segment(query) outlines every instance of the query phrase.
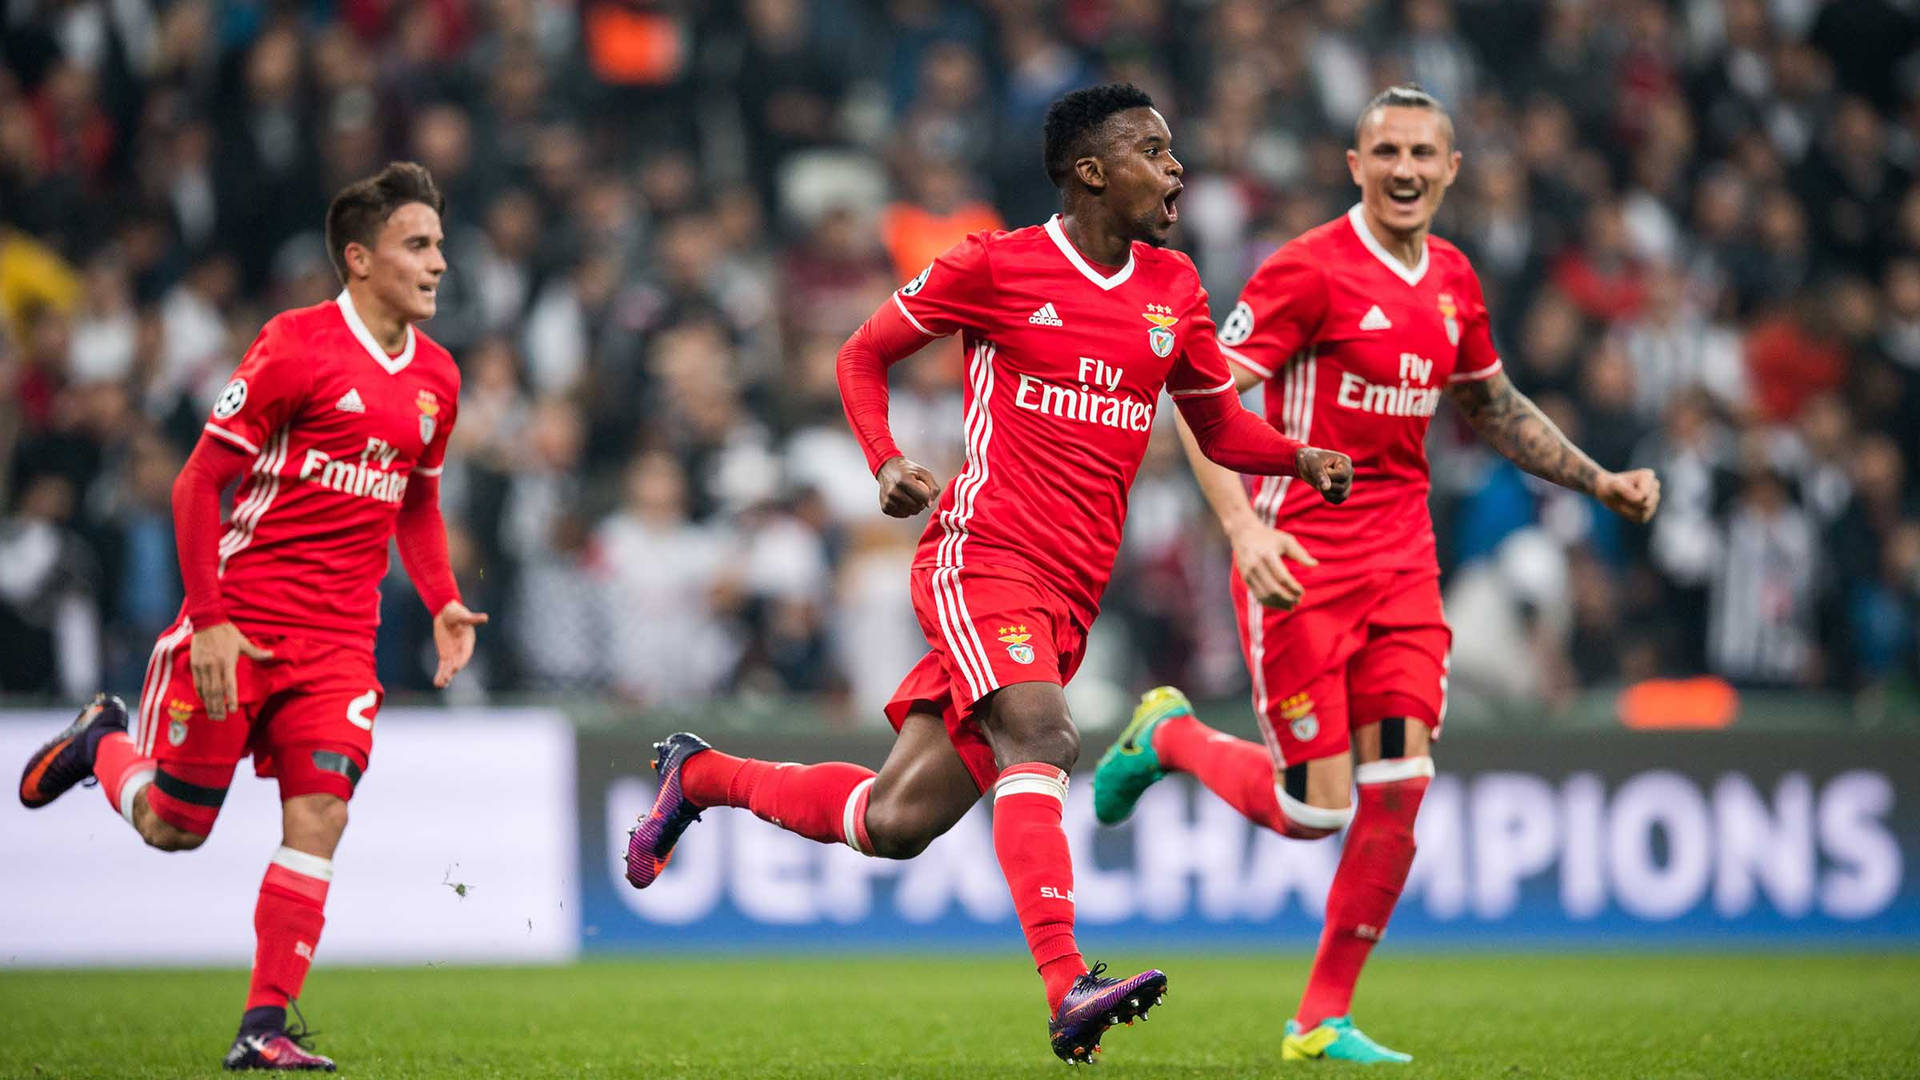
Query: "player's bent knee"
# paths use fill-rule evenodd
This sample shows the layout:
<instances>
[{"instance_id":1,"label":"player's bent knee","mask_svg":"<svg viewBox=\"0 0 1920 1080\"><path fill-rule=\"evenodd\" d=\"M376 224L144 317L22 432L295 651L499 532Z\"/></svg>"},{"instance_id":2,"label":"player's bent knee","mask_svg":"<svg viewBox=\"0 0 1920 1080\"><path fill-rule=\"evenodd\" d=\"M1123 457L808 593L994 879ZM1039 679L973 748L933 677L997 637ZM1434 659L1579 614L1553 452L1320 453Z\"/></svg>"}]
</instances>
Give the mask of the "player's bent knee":
<instances>
[{"instance_id":1,"label":"player's bent knee","mask_svg":"<svg viewBox=\"0 0 1920 1080\"><path fill-rule=\"evenodd\" d=\"M887 806L869 805L865 821L867 835L874 857L897 860L910 859L922 853L937 835L936 831L923 815Z\"/></svg>"},{"instance_id":2,"label":"player's bent knee","mask_svg":"<svg viewBox=\"0 0 1920 1080\"><path fill-rule=\"evenodd\" d=\"M1070 771L1078 761L1079 738L1058 686L1041 683L1025 683L1001 688L994 693L986 713L997 761L1001 769L1035 761Z\"/></svg>"},{"instance_id":3,"label":"player's bent knee","mask_svg":"<svg viewBox=\"0 0 1920 1080\"><path fill-rule=\"evenodd\" d=\"M349 819L348 803L339 797L328 795L306 795L289 800L285 805L285 829L289 840L308 838L324 842L337 840L343 834Z\"/></svg>"},{"instance_id":4,"label":"player's bent knee","mask_svg":"<svg viewBox=\"0 0 1920 1080\"><path fill-rule=\"evenodd\" d=\"M1070 773L1077 762L1080 748L1078 734L1071 723L1063 717L1054 722L1034 723L1016 733L1009 731L1006 738L996 741L996 750L1002 770L1017 764L1037 762L1055 766Z\"/></svg>"},{"instance_id":5,"label":"player's bent knee","mask_svg":"<svg viewBox=\"0 0 1920 1080\"><path fill-rule=\"evenodd\" d=\"M193 851L205 842L207 835L177 828L151 815L144 819L139 831L142 838L150 847L167 852Z\"/></svg>"}]
</instances>

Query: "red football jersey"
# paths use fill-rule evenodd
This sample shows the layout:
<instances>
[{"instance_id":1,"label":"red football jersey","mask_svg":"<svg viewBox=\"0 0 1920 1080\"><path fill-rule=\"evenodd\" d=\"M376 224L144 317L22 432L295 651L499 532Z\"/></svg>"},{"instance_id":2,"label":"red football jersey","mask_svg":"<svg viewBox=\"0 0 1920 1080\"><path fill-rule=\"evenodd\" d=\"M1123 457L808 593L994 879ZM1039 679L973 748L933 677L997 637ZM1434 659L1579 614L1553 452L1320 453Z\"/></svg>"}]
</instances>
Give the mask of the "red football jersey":
<instances>
[{"instance_id":1,"label":"red football jersey","mask_svg":"<svg viewBox=\"0 0 1920 1080\"><path fill-rule=\"evenodd\" d=\"M930 337L962 332L967 357L965 399L966 466L945 488L920 543L916 566L1008 565L1027 570L1060 594L1083 627L1093 622L1120 543L1129 490L1144 455L1163 386L1176 396L1232 392L1232 376L1218 347L1204 289L1190 259L1177 252L1135 242L1123 267L1093 266L1070 244L1057 215L1044 225L969 236L893 295L908 320Z\"/></svg>"},{"instance_id":2,"label":"red football jersey","mask_svg":"<svg viewBox=\"0 0 1920 1080\"><path fill-rule=\"evenodd\" d=\"M1411 270L1388 253L1368 229L1357 204L1348 214L1300 235L1270 256L1255 273L1220 330L1221 348L1232 361L1263 377L1267 418L1292 438L1350 454L1356 469L1352 493L1342 505L1331 505L1285 476L1252 478L1253 508L1267 523L1293 533L1321 564L1315 577L1436 565L1435 541L1427 502L1430 480L1423 440L1445 385L1490 377L1500 370L1479 282L1466 257L1447 241L1429 235L1420 263Z\"/></svg>"},{"instance_id":3,"label":"red football jersey","mask_svg":"<svg viewBox=\"0 0 1920 1080\"><path fill-rule=\"evenodd\" d=\"M378 346L344 291L333 301L282 313L267 322L214 406L204 431L255 457L242 482L218 549L222 597L234 623L247 628L370 646L379 620L379 582L387 570L389 543L411 474L438 475L457 411L460 375L449 353L410 326L404 351L391 357Z\"/></svg>"}]
</instances>

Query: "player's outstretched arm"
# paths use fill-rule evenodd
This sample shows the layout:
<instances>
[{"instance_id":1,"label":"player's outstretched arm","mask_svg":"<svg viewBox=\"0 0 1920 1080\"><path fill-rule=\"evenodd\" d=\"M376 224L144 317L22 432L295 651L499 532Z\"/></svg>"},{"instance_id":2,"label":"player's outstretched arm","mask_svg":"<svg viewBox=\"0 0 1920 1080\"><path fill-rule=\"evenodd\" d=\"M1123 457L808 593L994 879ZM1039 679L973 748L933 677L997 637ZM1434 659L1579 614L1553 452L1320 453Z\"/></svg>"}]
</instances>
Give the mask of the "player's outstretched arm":
<instances>
[{"instance_id":1,"label":"player's outstretched arm","mask_svg":"<svg viewBox=\"0 0 1920 1080\"><path fill-rule=\"evenodd\" d=\"M1538 407L1514 386L1504 372L1495 372L1491 377L1452 384L1446 391L1483 439L1525 471L1566 488L1595 496L1614 512L1636 523L1646 523L1656 511L1660 497L1659 478L1648 468L1618 474L1602 468L1575 445Z\"/></svg>"},{"instance_id":2,"label":"player's outstretched arm","mask_svg":"<svg viewBox=\"0 0 1920 1080\"><path fill-rule=\"evenodd\" d=\"M1286 565L1286 559L1312 567L1318 562L1286 531L1268 527L1253 508L1238 474L1207 459L1183 417L1175 416L1182 446L1200 489L1219 521L1233 551L1236 567L1251 594L1263 605L1291 609L1303 598L1304 588Z\"/></svg>"}]
</instances>

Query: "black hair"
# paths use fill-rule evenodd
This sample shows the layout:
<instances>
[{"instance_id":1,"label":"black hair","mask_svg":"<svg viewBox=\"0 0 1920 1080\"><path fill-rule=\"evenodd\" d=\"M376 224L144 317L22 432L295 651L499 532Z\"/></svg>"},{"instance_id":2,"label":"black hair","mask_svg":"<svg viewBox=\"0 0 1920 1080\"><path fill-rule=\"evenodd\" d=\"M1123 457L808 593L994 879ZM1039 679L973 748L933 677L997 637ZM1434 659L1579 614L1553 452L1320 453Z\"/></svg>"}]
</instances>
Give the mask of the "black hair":
<instances>
[{"instance_id":1,"label":"black hair","mask_svg":"<svg viewBox=\"0 0 1920 1080\"><path fill-rule=\"evenodd\" d=\"M425 167L416 163L396 161L388 164L380 173L353 183L339 192L330 203L325 224L327 252L343 284L349 280L344 254L347 244L357 243L370 248L376 243L380 230L395 211L409 203L422 203L440 214L444 212L444 198Z\"/></svg>"},{"instance_id":2,"label":"black hair","mask_svg":"<svg viewBox=\"0 0 1920 1080\"><path fill-rule=\"evenodd\" d=\"M1153 101L1146 92L1131 84L1110 83L1076 90L1065 95L1049 106L1044 125L1044 161L1048 177L1057 188L1064 189L1072 174L1074 161L1093 152L1101 129L1109 118L1116 113L1133 109L1153 107Z\"/></svg>"},{"instance_id":3,"label":"black hair","mask_svg":"<svg viewBox=\"0 0 1920 1080\"><path fill-rule=\"evenodd\" d=\"M1439 100L1416 83L1405 83L1390 87L1376 95L1368 102L1356 121L1354 131L1354 147L1359 148L1362 128L1376 109L1387 107L1421 108L1435 111L1442 117L1447 129L1448 141L1452 142L1452 125L1450 115Z\"/></svg>"}]
</instances>

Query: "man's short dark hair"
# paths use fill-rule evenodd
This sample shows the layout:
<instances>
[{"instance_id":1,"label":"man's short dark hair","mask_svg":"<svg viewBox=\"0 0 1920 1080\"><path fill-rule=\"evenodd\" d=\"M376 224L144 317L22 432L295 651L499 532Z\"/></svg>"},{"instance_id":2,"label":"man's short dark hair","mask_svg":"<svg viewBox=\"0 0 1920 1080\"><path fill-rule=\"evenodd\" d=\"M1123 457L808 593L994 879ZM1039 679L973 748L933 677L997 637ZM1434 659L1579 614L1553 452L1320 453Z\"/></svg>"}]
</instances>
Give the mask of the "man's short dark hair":
<instances>
[{"instance_id":1,"label":"man's short dark hair","mask_svg":"<svg viewBox=\"0 0 1920 1080\"><path fill-rule=\"evenodd\" d=\"M1354 132L1354 145L1356 149L1360 148L1361 131L1365 124L1377 109L1388 107L1421 108L1433 110L1441 116L1446 127L1449 145L1452 141L1452 125L1450 115L1439 100L1416 83L1406 83L1390 87L1373 97L1367 104L1356 121Z\"/></svg>"},{"instance_id":2,"label":"man's short dark hair","mask_svg":"<svg viewBox=\"0 0 1920 1080\"><path fill-rule=\"evenodd\" d=\"M1133 109L1153 107L1153 101L1146 92L1131 84L1109 83L1070 92L1052 104L1046 115L1044 127L1045 142L1044 161L1049 178L1057 188L1065 188L1072 174L1075 160L1097 151L1101 129L1112 114Z\"/></svg>"},{"instance_id":3,"label":"man's short dark hair","mask_svg":"<svg viewBox=\"0 0 1920 1080\"><path fill-rule=\"evenodd\" d=\"M444 198L427 169L418 163L398 161L388 164L380 173L353 183L339 192L330 203L325 225L327 252L342 283L349 281L344 252L348 244L357 243L370 248L376 243L380 231L395 211L409 203L422 203L441 215L444 209Z\"/></svg>"}]
</instances>

